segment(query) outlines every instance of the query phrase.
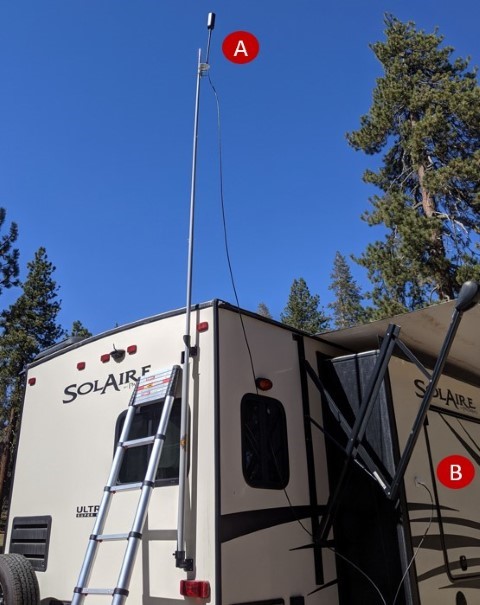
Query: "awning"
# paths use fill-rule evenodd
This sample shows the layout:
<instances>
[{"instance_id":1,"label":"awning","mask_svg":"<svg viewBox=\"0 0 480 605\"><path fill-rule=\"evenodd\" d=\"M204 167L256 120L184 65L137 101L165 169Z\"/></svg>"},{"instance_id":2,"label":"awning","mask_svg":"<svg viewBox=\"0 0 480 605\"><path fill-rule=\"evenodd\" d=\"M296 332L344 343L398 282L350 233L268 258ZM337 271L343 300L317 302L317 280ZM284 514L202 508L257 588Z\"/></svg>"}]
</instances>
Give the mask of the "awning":
<instances>
[{"instance_id":1,"label":"awning","mask_svg":"<svg viewBox=\"0 0 480 605\"><path fill-rule=\"evenodd\" d=\"M432 367L439 353L450 323L454 309L455 301L450 301L425 308L420 310L354 327L321 334L320 339L341 347L347 352L357 353L376 349L386 332L388 325L392 323L401 327L400 338L427 367ZM445 369L445 373L480 387L480 303L464 312L459 328L451 349Z\"/></svg>"}]
</instances>

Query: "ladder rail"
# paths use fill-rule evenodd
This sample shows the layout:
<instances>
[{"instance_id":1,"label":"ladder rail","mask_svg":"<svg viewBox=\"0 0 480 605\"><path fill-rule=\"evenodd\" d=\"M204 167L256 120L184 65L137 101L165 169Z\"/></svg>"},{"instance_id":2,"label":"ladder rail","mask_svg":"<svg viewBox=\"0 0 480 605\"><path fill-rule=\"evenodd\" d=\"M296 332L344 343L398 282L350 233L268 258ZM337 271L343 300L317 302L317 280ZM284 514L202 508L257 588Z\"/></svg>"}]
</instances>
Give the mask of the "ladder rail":
<instances>
[{"instance_id":1,"label":"ladder rail","mask_svg":"<svg viewBox=\"0 0 480 605\"><path fill-rule=\"evenodd\" d=\"M111 500L113 494L110 489L117 481L124 455L125 450L120 444L121 442L126 440L132 425L135 412L133 405L138 391L139 382L137 381L129 401L127 413L121 434L119 443L116 449L112 465L91 535L89 539L86 551L72 600L72 605L82 605L84 598L84 594L77 590L78 587L86 587L88 585L98 550L99 543L95 537L103 532L110 508Z\"/></svg>"},{"instance_id":2,"label":"ladder rail","mask_svg":"<svg viewBox=\"0 0 480 605\"><path fill-rule=\"evenodd\" d=\"M174 400L174 395L165 397L164 405L146 473L130 535L127 545L122 565L117 582L117 588L112 600L112 605L123 605L128 595L128 590L138 549L141 539L143 527L145 522L149 504L154 485L155 478L165 441L165 435L171 412Z\"/></svg>"}]
</instances>

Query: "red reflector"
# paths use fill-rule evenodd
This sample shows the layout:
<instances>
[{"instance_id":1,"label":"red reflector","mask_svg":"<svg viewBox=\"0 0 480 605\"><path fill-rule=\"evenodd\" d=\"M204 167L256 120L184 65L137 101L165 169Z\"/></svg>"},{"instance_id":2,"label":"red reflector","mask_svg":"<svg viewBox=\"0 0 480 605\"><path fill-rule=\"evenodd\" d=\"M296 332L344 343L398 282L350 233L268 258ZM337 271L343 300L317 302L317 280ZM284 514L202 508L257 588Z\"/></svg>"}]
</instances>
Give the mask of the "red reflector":
<instances>
[{"instance_id":1,"label":"red reflector","mask_svg":"<svg viewBox=\"0 0 480 605\"><path fill-rule=\"evenodd\" d=\"M84 362L78 362L77 365L77 369L80 370L84 370L86 366L86 363Z\"/></svg>"},{"instance_id":2,"label":"red reflector","mask_svg":"<svg viewBox=\"0 0 480 605\"><path fill-rule=\"evenodd\" d=\"M108 362L110 359L110 354L103 354L100 358L101 362L104 363Z\"/></svg>"},{"instance_id":3,"label":"red reflector","mask_svg":"<svg viewBox=\"0 0 480 605\"><path fill-rule=\"evenodd\" d=\"M180 593L182 596L191 597L204 598L206 599L210 597L210 586L208 581L198 581L180 580Z\"/></svg>"},{"instance_id":4,"label":"red reflector","mask_svg":"<svg viewBox=\"0 0 480 605\"><path fill-rule=\"evenodd\" d=\"M271 389L273 386L273 384L271 380L267 378L260 377L256 378L255 383L258 389L262 391L266 391Z\"/></svg>"},{"instance_id":5,"label":"red reflector","mask_svg":"<svg viewBox=\"0 0 480 605\"><path fill-rule=\"evenodd\" d=\"M130 345L132 346L127 347L127 353L131 355L136 353L137 351L137 345Z\"/></svg>"},{"instance_id":6,"label":"red reflector","mask_svg":"<svg viewBox=\"0 0 480 605\"><path fill-rule=\"evenodd\" d=\"M199 322L201 323L197 324L197 331L201 333L202 332L204 332L208 330L209 326L208 322Z\"/></svg>"},{"instance_id":7,"label":"red reflector","mask_svg":"<svg viewBox=\"0 0 480 605\"><path fill-rule=\"evenodd\" d=\"M36 378L35 377L31 377L30 379L29 377L28 384L31 386L35 385L36 381Z\"/></svg>"}]
</instances>

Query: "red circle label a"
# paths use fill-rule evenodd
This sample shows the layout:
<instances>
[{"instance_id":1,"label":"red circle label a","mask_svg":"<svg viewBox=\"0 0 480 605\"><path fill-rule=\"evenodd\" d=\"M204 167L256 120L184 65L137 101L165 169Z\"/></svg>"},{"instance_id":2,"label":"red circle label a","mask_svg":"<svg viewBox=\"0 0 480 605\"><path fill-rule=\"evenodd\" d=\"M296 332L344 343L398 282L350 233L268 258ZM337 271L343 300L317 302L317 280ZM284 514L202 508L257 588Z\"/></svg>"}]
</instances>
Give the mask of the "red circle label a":
<instances>
[{"instance_id":1,"label":"red circle label a","mask_svg":"<svg viewBox=\"0 0 480 605\"><path fill-rule=\"evenodd\" d=\"M222 46L222 50L226 58L231 61L238 64L244 64L253 61L258 55L260 46L257 38L251 33L244 31L237 31L228 35L224 40Z\"/></svg>"}]
</instances>

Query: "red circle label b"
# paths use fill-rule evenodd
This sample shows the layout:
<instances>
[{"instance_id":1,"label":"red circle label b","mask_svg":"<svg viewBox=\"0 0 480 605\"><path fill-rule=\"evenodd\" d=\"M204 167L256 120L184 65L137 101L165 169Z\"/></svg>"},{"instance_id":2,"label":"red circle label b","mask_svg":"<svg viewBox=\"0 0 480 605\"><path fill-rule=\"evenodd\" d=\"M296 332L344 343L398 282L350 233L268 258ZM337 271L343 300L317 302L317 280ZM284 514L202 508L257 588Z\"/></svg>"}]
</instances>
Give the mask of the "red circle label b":
<instances>
[{"instance_id":1,"label":"red circle label b","mask_svg":"<svg viewBox=\"0 0 480 605\"><path fill-rule=\"evenodd\" d=\"M237 31L228 35L224 40L222 46L222 50L226 58L231 61L238 64L244 64L253 61L258 55L260 46L257 38L251 33L244 31Z\"/></svg>"},{"instance_id":2,"label":"red circle label b","mask_svg":"<svg viewBox=\"0 0 480 605\"><path fill-rule=\"evenodd\" d=\"M437 466L437 476L440 482L445 486L451 489L460 489L468 486L473 481L475 474L475 469L473 463L466 457L459 455L452 455L441 460Z\"/></svg>"}]
</instances>

